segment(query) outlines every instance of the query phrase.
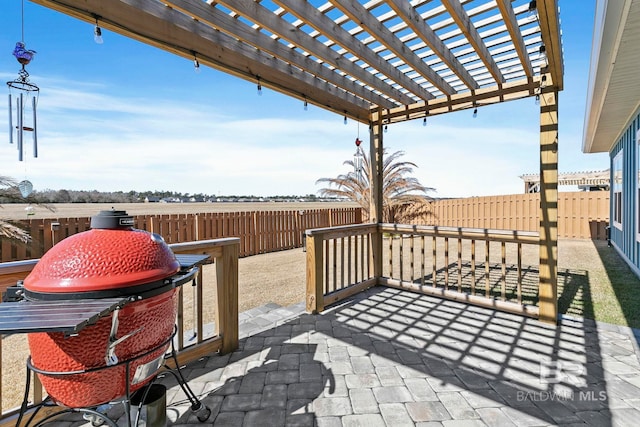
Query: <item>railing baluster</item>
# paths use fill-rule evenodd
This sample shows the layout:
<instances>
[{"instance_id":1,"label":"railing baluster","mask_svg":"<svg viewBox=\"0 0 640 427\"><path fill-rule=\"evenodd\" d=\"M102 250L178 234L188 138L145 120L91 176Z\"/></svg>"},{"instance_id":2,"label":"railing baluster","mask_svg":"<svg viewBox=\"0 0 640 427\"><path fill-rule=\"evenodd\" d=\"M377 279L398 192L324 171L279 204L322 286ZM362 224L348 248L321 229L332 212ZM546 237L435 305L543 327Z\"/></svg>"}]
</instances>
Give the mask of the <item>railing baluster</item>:
<instances>
[{"instance_id":1,"label":"railing baluster","mask_svg":"<svg viewBox=\"0 0 640 427\"><path fill-rule=\"evenodd\" d=\"M359 261L358 256L358 241L360 238L360 236L354 236L354 252L353 256L354 276L354 283L358 283L359 282L358 275L358 265Z\"/></svg>"},{"instance_id":2,"label":"railing baluster","mask_svg":"<svg viewBox=\"0 0 640 427\"><path fill-rule=\"evenodd\" d=\"M400 268L399 275L400 280L402 283L404 276L404 235L400 234L399 236L400 240L399 245L399 270Z\"/></svg>"},{"instance_id":3,"label":"railing baluster","mask_svg":"<svg viewBox=\"0 0 640 427\"><path fill-rule=\"evenodd\" d=\"M501 242L501 263L502 261L501 269L502 273L501 284L501 297L503 301L506 300L506 244L503 240L503 242Z\"/></svg>"},{"instance_id":4,"label":"railing baluster","mask_svg":"<svg viewBox=\"0 0 640 427\"><path fill-rule=\"evenodd\" d=\"M462 239L458 237L458 250L457 271L457 278L458 292L462 292Z\"/></svg>"},{"instance_id":5,"label":"railing baluster","mask_svg":"<svg viewBox=\"0 0 640 427\"><path fill-rule=\"evenodd\" d=\"M449 238L445 236L444 241L444 269L445 279L444 286L448 291L449 283Z\"/></svg>"},{"instance_id":6,"label":"railing baluster","mask_svg":"<svg viewBox=\"0 0 640 427\"><path fill-rule=\"evenodd\" d=\"M490 244L489 239L485 240L485 295L488 299L490 296L490 263L489 250Z\"/></svg>"},{"instance_id":7,"label":"railing baluster","mask_svg":"<svg viewBox=\"0 0 640 427\"><path fill-rule=\"evenodd\" d=\"M347 286L351 285L353 283L351 280L351 272L352 268L351 261L351 244L352 236L348 236L350 237L347 237Z\"/></svg>"},{"instance_id":8,"label":"railing baluster","mask_svg":"<svg viewBox=\"0 0 640 427\"><path fill-rule=\"evenodd\" d=\"M420 257L421 263L421 278L420 280L421 286L425 286L425 237L423 234L421 237L420 235L421 247L421 253Z\"/></svg>"},{"instance_id":9,"label":"railing baluster","mask_svg":"<svg viewBox=\"0 0 640 427\"><path fill-rule=\"evenodd\" d=\"M435 234L432 239L432 287L436 287L437 269L437 242Z\"/></svg>"},{"instance_id":10,"label":"railing baluster","mask_svg":"<svg viewBox=\"0 0 640 427\"><path fill-rule=\"evenodd\" d=\"M414 235L411 235L410 238L410 279L412 283L415 281L414 259Z\"/></svg>"},{"instance_id":11,"label":"railing baluster","mask_svg":"<svg viewBox=\"0 0 640 427\"><path fill-rule=\"evenodd\" d=\"M393 234L389 234L389 252L388 257L389 257L388 261L389 271L389 277L393 278L393 244L394 236Z\"/></svg>"},{"instance_id":12,"label":"railing baluster","mask_svg":"<svg viewBox=\"0 0 640 427\"><path fill-rule=\"evenodd\" d=\"M326 240L325 243L324 257L325 261L325 273L323 283L323 290L324 294L329 293L330 285L330 277L331 279L330 270L330 263L331 257L330 244L330 240Z\"/></svg>"},{"instance_id":13,"label":"railing baluster","mask_svg":"<svg viewBox=\"0 0 640 427\"><path fill-rule=\"evenodd\" d=\"M335 291L337 286L337 239L332 239L333 247L333 259L332 257L333 263L333 273L332 290Z\"/></svg>"},{"instance_id":14,"label":"railing baluster","mask_svg":"<svg viewBox=\"0 0 640 427\"><path fill-rule=\"evenodd\" d=\"M362 259L361 257L363 275L364 273L364 268L366 265L366 276L367 278L371 277L370 268L371 263L369 261L371 257L370 252L371 245L371 241L370 234L366 234L366 247L367 249L365 257L365 241L364 237L361 241L361 247Z\"/></svg>"},{"instance_id":15,"label":"railing baluster","mask_svg":"<svg viewBox=\"0 0 640 427\"><path fill-rule=\"evenodd\" d=\"M472 239L471 242L471 295L475 295L476 273L475 271L476 267L476 260L475 243L476 243L475 239Z\"/></svg>"},{"instance_id":16,"label":"railing baluster","mask_svg":"<svg viewBox=\"0 0 640 427\"><path fill-rule=\"evenodd\" d=\"M344 288L345 274L345 244L344 237L343 237L341 238L340 239L340 289Z\"/></svg>"},{"instance_id":17,"label":"railing baluster","mask_svg":"<svg viewBox=\"0 0 640 427\"><path fill-rule=\"evenodd\" d=\"M522 244L518 242L517 247L517 300L518 304L522 304Z\"/></svg>"}]
</instances>

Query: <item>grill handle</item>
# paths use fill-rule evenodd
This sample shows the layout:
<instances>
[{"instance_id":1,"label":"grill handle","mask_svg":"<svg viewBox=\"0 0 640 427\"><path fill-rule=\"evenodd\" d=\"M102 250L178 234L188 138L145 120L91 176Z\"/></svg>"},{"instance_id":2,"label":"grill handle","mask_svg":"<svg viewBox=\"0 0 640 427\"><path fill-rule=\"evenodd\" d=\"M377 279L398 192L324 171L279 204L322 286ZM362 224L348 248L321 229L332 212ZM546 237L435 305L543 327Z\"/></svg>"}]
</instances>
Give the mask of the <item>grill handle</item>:
<instances>
[{"instance_id":1,"label":"grill handle","mask_svg":"<svg viewBox=\"0 0 640 427\"><path fill-rule=\"evenodd\" d=\"M119 307L113 313L112 317L112 321L110 334L109 339L109 343L106 351L105 360L107 366L112 366L118 364L118 358L115 353L116 346L125 340L138 333L142 331L145 327L141 327L119 338L116 338L119 323L118 319Z\"/></svg>"}]
</instances>

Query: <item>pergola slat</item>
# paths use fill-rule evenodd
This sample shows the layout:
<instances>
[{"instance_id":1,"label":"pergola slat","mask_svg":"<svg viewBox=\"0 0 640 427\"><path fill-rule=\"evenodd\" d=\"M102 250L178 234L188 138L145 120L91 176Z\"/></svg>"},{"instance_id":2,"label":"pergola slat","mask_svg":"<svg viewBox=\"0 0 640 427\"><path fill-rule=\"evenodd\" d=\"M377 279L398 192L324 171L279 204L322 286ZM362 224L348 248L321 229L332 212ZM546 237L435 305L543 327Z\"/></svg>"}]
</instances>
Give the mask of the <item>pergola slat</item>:
<instances>
[{"instance_id":1,"label":"pergola slat","mask_svg":"<svg viewBox=\"0 0 640 427\"><path fill-rule=\"evenodd\" d=\"M520 31L514 11L511 5L511 0L497 0L497 4L505 23L521 64L522 64L525 73L528 78L533 78L533 69L526 48L524 40Z\"/></svg>"},{"instance_id":2,"label":"pergola slat","mask_svg":"<svg viewBox=\"0 0 640 427\"><path fill-rule=\"evenodd\" d=\"M410 49L406 46L382 23L376 19L362 6L357 1L343 2L335 0L330 0L334 5L341 10L354 21L358 22L366 31L378 40L419 74L440 90L446 95L450 95L456 92L448 83L431 68L426 66L418 56Z\"/></svg>"},{"instance_id":3,"label":"pergola slat","mask_svg":"<svg viewBox=\"0 0 640 427\"><path fill-rule=\"evenodd\" d=\"M487 48L474 25L458 0L442 0L443 4L467 39L474 49L481 60L485 65L499 87L505 80L499 68Z\"/></svg>"},{"instance_id":4,"label":"pergola slat","mask_svg":"<svg viewBox=\"0 0 640 427\"><path fill-rule=\"evenodd\" d=\"M355 82L302 54L286 46L282 43L246 25L239 25L238 20L203 2L196 3L186 0L165 1L166 4L185 13L199 16L200 20L234 37L242 40L286 62L296 66L328 82L370 102L374 105L382 105L386 108L393 108L396 104L391 101ZM310 102L314 102L308 94L300 94L301 98L305 98Z\"/></svg>"},{"instance_id":5,"label":"pergola slat","mask_svg":"<svg viewBox=\"0 0 640 427\"><path fill-rule=\"evenodd\" d=\"M321 13L305 1L295 0L273 0L274 2L300 18L303 17L307 24L326 35L328 34L335 40L337 44L346 49L352 54L397 83L416 96L422 99L431 99L435 97L427 90L408 77L397 68L392 66L378 55L374 54L372 50L355 37L350 34L341 27L335 25L333 21ZM403 102L404 104L414 102L412 98L410 102Z\"/></svg>"},{"instance_id":6,"label":"pergola slat","mask_svg":"<svg viewBox=\"0 0 640 427\"><path fill-rule=\"evenodd\" d=\"M477 83L458 59L410 4L404 0L389 0L389 5L423 41L461 80L469 89L476 89L479 87Z\"/></svg>"},{"instance_id":7,"label":"pergola slat","mask_svg":"<svg viewBox=\"0 0 640 427\"><path fill-rule=\"evenodd\" d=\"M221 0L216 2L255 22L260 22L263 27L276 34L335 67L344 70L346 74L353 76L379 91L402 103L409 102L413 100L401 92L345 58L337 55L336 52L271 12L262 6L250 0Z\"/></svg>"}]
</instances>

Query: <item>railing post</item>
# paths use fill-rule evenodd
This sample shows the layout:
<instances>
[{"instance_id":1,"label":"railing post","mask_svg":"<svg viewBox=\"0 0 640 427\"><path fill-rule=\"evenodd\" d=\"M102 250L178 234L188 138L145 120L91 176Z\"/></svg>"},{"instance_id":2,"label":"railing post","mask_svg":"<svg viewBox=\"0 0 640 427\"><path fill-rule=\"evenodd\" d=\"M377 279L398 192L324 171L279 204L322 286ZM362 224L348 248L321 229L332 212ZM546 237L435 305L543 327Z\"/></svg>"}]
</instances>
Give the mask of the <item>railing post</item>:
<instances>
[{"instance_id":1,"label":"railing post","mask_svg":"<svg viewBox=\"0 0 640 427\"><path fill-rule=\"evenodd\" d=\"M216 260L217 301L218 305L216 312L216 323L223 340L221 351L222 355L231 352L238 348L238 270L239 242L223 247L222 256Z\"/></svg>"},{"instance_id":2,"label":"railing post","mask_svg":"<svg viewBox=\"0 0 640 427\"><path fill-rule=\"evenodd\" d=\"M307 233L306 240L307 289L306 296L306 310L310 313L318 313L324 311L323 269L324 263L322 246L323 240L320 236L315 236Z\"/></svg>"},{"instance_id":3,"label":"railing post","mask_svg":"<svg viewBox=\"0 0 640 427\"><path fill-rule=\"evenodd\" d=\"M558 213L558 101L558 93L556 88L547 86L542 92L540 100L540 196L539 253L540 257L539 274L539 320L553 324L557 324L557 259ZM545 74L549 85L550 74Z\"/></svg>"}]
</instances>

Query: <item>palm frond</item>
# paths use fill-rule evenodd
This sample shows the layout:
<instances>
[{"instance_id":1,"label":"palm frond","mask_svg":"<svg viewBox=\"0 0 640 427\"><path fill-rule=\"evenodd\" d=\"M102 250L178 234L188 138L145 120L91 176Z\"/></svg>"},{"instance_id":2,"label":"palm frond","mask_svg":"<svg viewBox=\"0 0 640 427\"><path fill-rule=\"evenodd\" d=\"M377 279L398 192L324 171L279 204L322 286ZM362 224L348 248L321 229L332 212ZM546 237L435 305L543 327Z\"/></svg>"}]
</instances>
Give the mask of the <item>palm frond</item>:
<instances>
[{"instance_id":1,"label":"palm frond","mask_svg":"<svg viewBox=\"0 0 640 427\"><path fill-rule=\"evenodd\" d=\"M404 151L397 151L387 156L385 149L383 164L383 222L391 222L408 221L428 214L430 208L428 192L435 191L433 188L424 186L414 177L410 176L417 167L413 162L397 161L400 157L404 155ZM339 175L335 178L322 178L317 180L315 184L325 184L328 186L319 190L320 196L346 198L356 202L363 210L363 220L367 221L369 217L370 201L371 164L369 156L365 154L363 160L363 172L359 174L353 170L346 174ZM355 169L353 161L347 160L343 164Z\"/></svg>"}]
</instances>

